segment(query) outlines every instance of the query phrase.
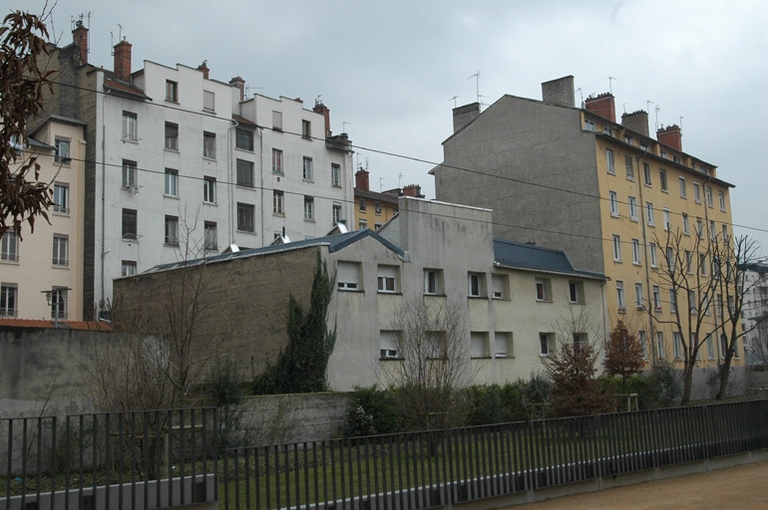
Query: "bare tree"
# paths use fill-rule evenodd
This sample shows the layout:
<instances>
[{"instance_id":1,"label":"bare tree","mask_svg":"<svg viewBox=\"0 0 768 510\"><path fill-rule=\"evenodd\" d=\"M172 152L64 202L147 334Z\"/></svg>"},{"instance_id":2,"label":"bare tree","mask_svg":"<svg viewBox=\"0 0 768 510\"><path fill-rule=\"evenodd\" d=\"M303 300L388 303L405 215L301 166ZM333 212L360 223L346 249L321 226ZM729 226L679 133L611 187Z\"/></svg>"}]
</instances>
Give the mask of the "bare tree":
<instances>
[{"instance_id":1,"label":"bare tree","mask_svg":"<svg viewBox=\"0 0 768 510\"><path fill-rule=\"evenodd\" d=\"M643 366L643 347L634 335L629 330L627 326L622 320L618 320L616 325L610 334L606 344L605 353L604 365L609 375L620 375L622 378L622 384L625 390L627 378L641 370Z\"/></svg>"},{"instance_id":2,"label":"bare tree","mask_svg":"<svg viewBox=\"0 0 768 510\"><path fill-rule=\"evenodd\" d=\"M47 210L53 203L50 185L39 181L40 165L34 156L25 155L22 160L18 161L28 144L27 121L41 113L44 89L52 90L52 84L49 78L52 72L39 67L38 63L41 56L48 53L47 41L48 33L45 24L35 15L16 10L5 16L0 32L0 235L10 230L21 236L22 225L26 220L33 232L36 217L41 216L48 221Z\"/></svg>"},{"instance_id":3,"label":"bare tree","mask_svg":"<svg viewBox=\"0 0 768 510\"><path fill-rule=\"evenodd\" d=\"M706 335L701 335L709 321L710 307L715 298L718 286L718 278L708 274L711 266L713 248L718 243L716 239L704 240L703 223L692 237L693 243L682 232L669 230L664 240L655 239L658 245L663 247L665 262L656 274L655 281L661 285L670 289L670 302L672 313L671 319L663 319L655 312L656 302L647 307L648 312L655 323L671 325L681 349L680 353L683 363L683 389L682 404L689 403L691 396L694 371L700 350L706 341Z\"/></svg>"},{"instance_id":4,"label":"bare tree","mask_svg":"<svg viewBox=\"0 0 768 510\"><path fill-rule=\"evenodd\" d=\"M470 384L475 375L470 362L470 345L467 337L465 312L459 303L447 300L429 299L419 296L405 300L395 309L390 325L391 330L398 336L395 342L398 361L388 362L381 373L385 385L395 389L402 416L413 421L408 426L420 429L437 429L463 423L464 413L459 391Z\"/></svg>"},{"instance_id":5,"label":"bare tree","mask_svg":"<svg viewBox=\"0 0 768 510\"><path fill-rule=\"evenodd\" d=\"M747 298L753 290L762 286L768 276L764 273L754 280L747 279L750 268L757 260L758 245L754 240L746 236L739 236L734 239L732 243L728 241L715 243L711 247L712 254L713 278L716 284L716 314L723 352L719 373L720 383L716 397L719 401L725 398L732 361L740 339L760 326L767 319L763 316L756 317L749 327L743 327L742 316L747 310Z\"/></svg>"}]
</instances>

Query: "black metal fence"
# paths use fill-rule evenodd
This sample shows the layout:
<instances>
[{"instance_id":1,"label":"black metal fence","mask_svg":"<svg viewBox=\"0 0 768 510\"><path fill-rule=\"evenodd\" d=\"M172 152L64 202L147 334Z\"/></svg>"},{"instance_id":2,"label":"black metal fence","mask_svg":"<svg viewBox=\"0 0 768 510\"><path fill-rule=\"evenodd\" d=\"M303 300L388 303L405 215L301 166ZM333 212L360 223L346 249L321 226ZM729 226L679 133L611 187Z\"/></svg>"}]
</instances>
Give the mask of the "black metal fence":
<instances>
[{"instance_id":1,"label":"black metal fence","mask_svg":"<svg viewBox=\"0 0 768 510\"><path fill-rule=\"evenodd\" d=\"M6 510L81 509L151 509L217 500L216 472L218 468L217 415L214 408L185 409L69 415L63 418L48 417L3 419L0 424L0 507Z\"/></svg>"},{"instance_id":2,"label":"black metal fence","mask_svg":"<svg viewBox=\"0 0 768 510\"><path fill-rule=\"evenodd\" d=\"M768 401L763 400L527 422L416 433L230 449L220 459L220 506L226 509L308 509L401 510L434 507L555 486L768 448Z\"/></svg>"}]
</instances>

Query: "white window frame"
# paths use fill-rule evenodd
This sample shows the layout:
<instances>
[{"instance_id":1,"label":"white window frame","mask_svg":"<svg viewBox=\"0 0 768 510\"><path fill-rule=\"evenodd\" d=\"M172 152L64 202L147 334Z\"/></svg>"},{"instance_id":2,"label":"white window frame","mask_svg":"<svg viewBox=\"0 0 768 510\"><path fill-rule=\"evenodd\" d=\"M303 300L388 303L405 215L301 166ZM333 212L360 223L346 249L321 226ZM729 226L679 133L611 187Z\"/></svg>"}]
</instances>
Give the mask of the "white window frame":
<instances>
[{"instance_id":1,"label":"white window frame","mask_svg":"<svg viewBox=\"0 0 768 510\"><path fill-rule=\"evenodd\" d=\"M698 182L694 182L693 185L694 195L694 199L696 203L701 203L701 196L700 185Z\"/></svg>"},{"instance_id":2,"label":"white window frame","mask_svg":"<svg viewBox=\"0 0 768 510\"><path fill-rule=\"evenodd\" d=\"M649 164L644 162L643 167L644 185L649 187L652 186L652 181L651 168Z\"/></svg>"},{"instance_id":3,"label":"white window frame","mask_svg":"<svg viewBox=\"0 0 768 510\"><path fill-rule=\"evenodd\" d=\"M541 357L545 357L549 356L554 353L554 333L540 332L539 335L539 354Z\"/></svg>"},{"instance_id":4,"label":"white window frame","mask_svg":"<svg viewBox=\"0 0 768 510\"><path fill-rule=\"evenodd\" d=\"M513 342L513 336L512 332L500 332L498 331L494 333L493 358L509 358L514 357Z\"/></svg>"},{"instance_id":5,"label":"white window frame","mask_svg":"<svg viewBox=\"0 0 768 510\"><path fill-rule=\"evenodd\" d=\"M707 204L709 208L713 208L714 207L713 202L713 197L712 190L711 186L707 185L705 185L705 195Z\"/></svg>"},{"instance_id":6,"label":"white window frame","mask_svg":"<svg viewBox=\"0 0 768 510\"><path fill-rule=\"evenodd\" d=\"M639 239L632 239L631 243L632 249L632 261L634 265L641 265L640 243Z\"/></svg>"},{"instance_id":7,"label":"white window frame","mask_svg":"<svg viewBox=\"0 0 768 510\"><path fill-rule=\"evenodd\" d=\"M686 199L687 199L686 181L684 176L679 176L680 197Z\"/></svg>"},{"instance_id":8,"label":"white window frame","mask_svg":"<svg viewBox=\"0 0 768 510\"><path fill-rule=\"evenodd\" d=\"M138 166L136 161L124 159L122 161L122 187L125 189L136 190L138 186Z\"/></svg>"},{"instance_id":9,"label":"white window frame","mask_svg":"<svg viewBox=\"0 0 768 510\"><path fill-rule=\"evenodd\" d=\"M664 169L660 169L659 172L660 188L662 192L668 192L668 184L666 170Z\"/></svg>"},{"instance_id":10,"label":"white window frame","mask_svg":"<svg viewBox=\"0 0 768 510\"><path fill-rule=\"evenodd\" d=\"M655 215L654 210L653 203L647 200L646 205L646 210L647 224L650 226L655 226Z\"/></svg>"},{"instance_id":11,"label":"white window frame","mask_svg":"<svg viewBox=\"0 0 768 510\"><path fill-rule=\"evenodd\" d=\"M650 255L649 253L650 264L652 268L658 268L658 266L657 245L654 243L650 243L649 245L649 249Z\"/></svg>"},{"instance_id":12,"label":"white window frame","mask_svg":"<svg viewBox=\"0 0 768 510\"><path fill-rule=\"evenodd\" d=\"M397 266L381 265L377 265L377 288L379 293L395 293L399 292L398 279L398 273L399 271Z\"/></svg>"},{"instance_id":13,"label":"white window frame","mask_svg":"<svg viewBox=\"0 0 768 510\"><path fill-rule=\"evenodd\" d=\"M641 311L645 309L644 305L644 301L643 284L641 283L635 283L635 292L636 310Z\"/></svg>"},{"instance_id":14,"label":"white window frame","mask_svg":"<svg viewBox=\"0 0 768 510\"><path fill-rule=\"evenodd\" d=\"M203 90L203 110L210 112L215 112L215 94L213 91Z\"/></svg>"},{"instance_id":15,"label":"white window frame","mask_svg":"<svg viewBox=\"0 0 768 510\"><path fill-rule=\"evenodd\" d=\"M122 208L121 215L121 236L123 240L130 241L138 241L138 212L136 209L126 208ZM133 221L133 225L125 220L132 218Z\"/></svg>"},{"instance_id":16,"label":"white window frame","mask_svg":"<svg viewBox=\"0 0 768 510\"><path fill-rule=\"evenodd\" d=\"M315 221L314 208L314 197L310 196L304 196L304 221Z\"/></svg>"},{"instance_id":17,"label":"white window frame","mask_svg":"<svg viewBox=\"0 0 768 510\"><path fill-rule=\"evenodd\" d=\"M632 196L628 196L628 205L630 217L631 221L637 221L639 220L637 212L637 206L636 197Z\"/></svg>"},{"instance_id":18,"label":"white window frame","mask_svg":"<svg viewBox=\"0 0 768 510\"><path fill-rule=\"evenodd\" d=\"M283 151L279 149L273 148L272 151L272 173L282 175L284 174L283 165Z\"/></svg>"},{"instance_id":19,"label":"white window frame","mask_svg":"<svg viewBox=\"0 0 768 510\"><path fill-rule=\"evenodd\" d=\"M68 267L69 261L68 255L69 241L69 236L65 234L54 233L53 236L52 263L53 266L62 267Z\"/></svg>"},{"instance_id":20,"label":"white window frame","mask_svg":"<svg viewBox=\"0 0 768 510\"><path fill-rule=\"evenodd\" d=\"M682 213L682 215L683 231L685 235L690 235L690 220L688 214L684 213Z\"/></svg>"},{"instance_id":21,"label":"white window frame","mask_svg":"<svg viewBox=\"0 0 768 510\"><path fill-rule=\"evenodd\" d=\"M59 182L55 182L53 196L54 203L53 208L53 212L58 214L67 215L70 213L69 202L69 184Z\"/></svg>"},{"instance_id":22,"label":"white window frame","mask_svg":"<svg viewBox=\"0 0 768 510\"><path fill-rule=\"evenodd\" d=\"M438 295L442 293L441 270L435 269L425 268L423 273L424 275L424 286L423 293L426 295Z\"/></svg>"},{"instance_id":23,"label":"white window frame","mask_svg":"<svg viewBox=\"0 0 768 510\"><path fill-rule=\"evenodd\" d=\"M170 215L165 215L164 222L164 244L168 246L179 246L179 217Z\"/></svg>"},{"instance_id":24,"label":"white window frame","mask_svg":"<svg viewBox=\"0 0 768 510\"><path fill-rule=\"evenodd\" d=\"M216 159L216 134L212 132L203 132L203 158L214 160Z\"/></svg>"},{"instance_id":25,"label":"white window frame","mask_svg":"<svg viewBox=\"0 0 768 510\"><path fill-rule=\"evenodd\" d=\"M547 278L535 278L535 300L538 302L551 302L551 280Z\"/></svg>"},{"instance_id":26,"label":"white window frame","mask_svg":"<svg viewBox=\"0 0 768 510\"><path fill-rule=\"evenodd\" d=\"M167 168L165 170L164 188L164 192L165 196L174 197L178 197L178 188L179 174L178 170Z\"/></svg>"},{"instance_id":27,"label":"white window frame","mask_svg":"<svg viewBox=\"0 0 768 510\"><path fill-rule=\"evenodd\" d=\"M273 214L281 216L285 216L284 199L284 192L281 190L273 190Z\"/></svg>"},{"instance_id":28,"label":"white window frame","mask_svg":"<svg viewBox=\"0 0 768 510\"><path fill-rule=\"evenodd\" d=\"M669 209L665 207L662 211L663 213L663 221L664 225L663 226L665 231L667 231L671 230L671 226L670 213Z\"/></svg>"},{"instance_id":29,"label":"white window frame","mask_svg":"<svg viewBox=\"0 0 768 510\"><path fill-rule=\"evenodd\" d=\"M171 151L178 151L178 143L179 131L178 124L169 122L165 122L164 133L164 149Z\"/></svg>"},{"instance_id":30,"label":"white window frame","mask_svg":"<svg viewBox=\"0 0 768 510\"><path fill-rule=\"evenodd\" d=\"M612 236L613 258L614 262L622 262L621 246L621 242L620 235L614 233Z\"/></svg>"},{"instance_id":31,"label":"white window frame","mask_svg":"<svg viewBox=\"0 0 768 510\"><path fill-rule=\"evenodd\" d=\"M656 341L657 357L660 361L666 359L665 344L664 339L664 335L663 331L656 331Z\"/></svg>"},{"instance_id":32,"label":"white window frame","mask_svg":"<svg viewBox=\"0 0 768 510\"><path fill-rule=\"evenodd\" d=\"M625 158L626 176L627 180L633 181L635 180L634 167L634 163L631 155L626 155Z\"/></svg>"},{"instance_id":33,"label":"white window frame","mask_svg":"<svg viewBox=\"0 0 768 510\"><path fill-rule=\"evenodd\" d=\"M509 288L508 280L509 282L508 275L504 274L491 274L491 298L499 300L508 299L508 286Z\"/></svg>"},{"instance_id":34,"label":"white window frame","mask_svg":"<svg viewBox=\"0 0 768 510\"><path fill-rule=\"evenodd\" d=\"M615 175L615 167L614 154L612 150L610 149L606 149L606 160L607 172L613 175Z\"/></svg>"},{"instance_id":35,"label":"white window frame","mask_svg":"<svg viewBox=\"0 0 768 510\"><path fill-rule=\"evenodd\" d=\"M618 194L614 191L609 191L610 212L612 217L618 217L620 216L618 200Z\"/></svg>"},{"instance_id":36,"label":"white window frame","mask_svg":"<svg viewBox=\"0 0 768 510\"><path fill-rule=\"evenodd\" d=\"M468 272L468 297L475 298L480 298L485 297L485 273L475 272Z\"/></svg>"},{"instance_id":37,"label":"white window frame","mask_svg":"<svg viewBox=\"0 0 768 510\"><path fill-rule=\"evenodd\" d=\"M237 186L249 188L255 188L254 171L254 163L251 161L245 160L238 158L236 161L236 182Z\"/></svg>"},{"instance_id":38,"label":"white window frame","mask_svg":"<svg viewBox=\"0 0 768 510\"><path fill-rule=\"evenodd\" d=\"M137 265L136 261L130 260L122 260L121 265L121 276L129 276L133 275L137 273Z\"/></svg>"},{"instance_id":39,"label":"white window frame","mask_svg":"<svg viewBox=\"0 0 768 510\"><path fill-rule=\"evenodd\" d=\"M331 187L341 187L341 166L336 163L331 163Z\"/></svg>"},{"instance_id":40,"label":"white window frame","mask_svg":"<svg viewBox=\"0 0 768 510\"><path fill-rule=\"evenodd\" d=\"M718 193L720 208L720 210L724 212L726 211L725 196L724 192L721 190L719 190Z\"/></svg>"},{"instance_id":41,"label":"white window frame","mask_svg":"<svg viewBox=\"0 0 768 510\"><path fill-rule=\"evenodd\" d=\"M124 110L122 113L122 140L133 142L138 142L138 116L136 113Z\"/></svg>"},{"instance_id":42,"label":"white window frame","mask_svg":"<svg viewBox=\"0 0 768 510\"><path fill-rule=\"evenodd\" d=\"M343 219L342 216L342 204L333 202L332 207L332 222L335 224L341 223Z\"/></svg>"},{"instance_id":43,"label":"white window frame","mask_svg":"<svg viewBox=\"0 0 768 510\"><path fill-rule=\"evenodd\" d=\"M677 300L676 293L674 289L675 288L671 288L670 287L669 292L670 313L676 313L677 311Z\"/></svg>"},{"instance_id":44,"label":"white window frame","mask_svg":"<svg viewBox=\"0 0 768 510\"><path fill-rule=\"evenodd\" d=\"M216 178L208 176L204 176L203 183L203 200L205 203L214 204L216 203L216 186L217 182Z\"/></svg>"},{"instance_id":45,"label":"white window frame","mask_svg":"<svg viewBox=\"0 0 768 510\"><path fill-rule=\"evenodd\" d=\"M661 292L659 286L655 285L652 288L652 293L654 309L655 312L659 312L662 311Z\"/></svg>"},{"instance_id":46,"label":"white window frame","mask_svg":"<svg viewBox=\"0 0 768 510\"><path fill-rule=\"evenodd\" d=\"M572 280L568 282L568 299L569 303L574 304L585 304L584 289L583 282L581 281Z\"/></svg>"},{"instance_id":47,"label":"white window frame","mask_svg":"<svg viewBox=\"0 0 768 510\"><path fill-rule=\"evenodd\" d=\"M237 230L242 232L255 233L255 206L252 204L241 202L237 202L236 210L237 216Z\"/></svg>"},{"instance_id":48,"label":"white window frame","mask_svg":"<svg viewBox=\"0 0 768 510\"><path fill-rule=\"evenodd\" d=\"M218 231L216 222L208 221L204 221L204 251L218 251Z\"/></svg>"},{"instance_id":49,"label":"white window frame","mask_svg":"<svg viewBox=\"0 0 768 510\"><path fill-rule=\"evenodd\" d=\"M53 287L51 294L51 318L62 319L67 319L68 295L68 289L64 287Z\"/></svg>"},{"instance_id":50,"label":"white window frame","mask_svg":"<svg viewBox=\"0 0 768 510\"><path fill-rule=\"evenodd\" d=\"M70 165L71 161L70 153L71 151L71 140L67 138L63 138L55 137L55 151L54 162L63 165Z\"/></svg>"},{"instance_id":51,"label":"white window frame","mask_svg":"<svg viewBox=\"0 0 768 510\"><path fill-rule=\"evenodd\" d=\"M624 282L621 280L616 280L615 285L616 285L617 307L619 313L625 313L626 311L625 291L624 286Z\"/></svg>"},{"instance_id":52,"label":"white window frame","mask_svg":"<svg viewBox=\"0 0 768 510\"><path fill-rule=\"evenodd\" d=\"M314 181L313 168L313 159L307 156L303 156L302 161L302 179L305 181L312 182Z\"/></svg>"},{"instance_id":53,"label":"white window frame","mask_svg":"<svg viewBox=\"0 0 768 510\"><path fill-rule=\"evenodd\" d=\"M346 291L356 291L361 290L360 263L358 262L342 261L337 261L337 286L339 290Z\"/></svg>"}]
</instances>

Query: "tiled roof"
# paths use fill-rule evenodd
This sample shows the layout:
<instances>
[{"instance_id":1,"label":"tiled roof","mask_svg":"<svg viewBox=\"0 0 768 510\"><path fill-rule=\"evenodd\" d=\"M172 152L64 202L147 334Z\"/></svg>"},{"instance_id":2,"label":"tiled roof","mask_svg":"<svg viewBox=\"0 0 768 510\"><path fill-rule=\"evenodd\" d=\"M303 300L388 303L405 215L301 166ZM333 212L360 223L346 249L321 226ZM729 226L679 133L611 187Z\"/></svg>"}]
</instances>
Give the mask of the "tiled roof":
<instances>
[{"instance_id":1,"label":"tiled roof","mask_svg":"<svg viewBox=\"0 0 768 510\"><path fill-rule=\"evenodd\" d=\"M56 327L53 320L20 319L10 318L0 318L0 328L4 327L27 328L34 328L53 329ZM90 331L112 331L111 324L107 322L85 321L72 321L60 320L58 323L58 329L64 329Z\"/></svg>"},{"instance_id":2,"label":"tiled roof","mask_svg":"<svg viewBox=\"0 0 768 510\"><path fill-rule=\"evenodd\" d=\"M588 278L606 279L605 275L595 272L577 270L573 266L565 253L561 250L539 247L534 245L498 239L494 239L494 260L498 265L511 268L569 275Z\"/></svg>"},{"instance_id":3,"label":"tiled roof","mask_svg":"<svg viewBox=\"0 0 768 510\"><path fill-rule=\"evenodd\" d=\"M152 100L140 89L132 85L117 80L112 76L105 76L104 81L104 87L105 87L119 93L147 100Z\"/></svg>"},{"instance_id":4,"label":"tiled roof","mask_svg":"<svg viewBox=\"0 0 768 510\"><path fill-rule=\"evenodd\" d=\"M304 240L252 249L247 249L235 252L227 252L203 259L170 263L155 266L149 269L142 274L193 266L204 262L208 264L276 253L314 246L327 245L330 253L338 251L366 237L372 237L400 256L404 256L404 251L369 228L346 233Z\"/></svg>"}]
</instances>

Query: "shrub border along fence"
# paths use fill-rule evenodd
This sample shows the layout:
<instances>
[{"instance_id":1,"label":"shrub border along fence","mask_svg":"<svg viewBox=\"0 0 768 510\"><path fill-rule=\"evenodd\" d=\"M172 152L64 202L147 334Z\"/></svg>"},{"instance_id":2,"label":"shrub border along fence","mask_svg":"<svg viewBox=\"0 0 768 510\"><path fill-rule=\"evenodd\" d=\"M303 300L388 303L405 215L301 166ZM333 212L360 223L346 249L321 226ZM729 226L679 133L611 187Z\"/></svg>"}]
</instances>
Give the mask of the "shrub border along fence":
<instances>
[{"instance_id":1,"label":"shrub border along fence","mask_svg":"<svg viewBox=\"0 0 768 510\"><path fill-rule=\"evenodd\" d=\"M768 448L768 399L569 418L553 419L411 433L219 450L217 412L211 408L102 414L6 419L0 421L0 509L148 509L206 503L208 508L235 509L400 510L452 506L490 498L509 497L562 488L568 485L749 453Z\"/></svg>"}]
</instances>

